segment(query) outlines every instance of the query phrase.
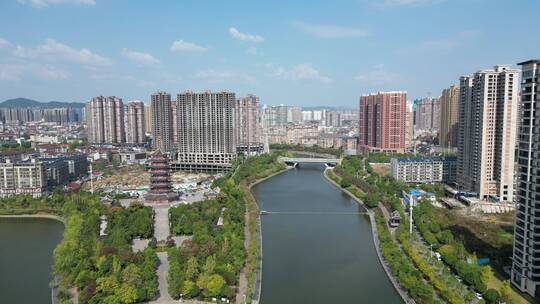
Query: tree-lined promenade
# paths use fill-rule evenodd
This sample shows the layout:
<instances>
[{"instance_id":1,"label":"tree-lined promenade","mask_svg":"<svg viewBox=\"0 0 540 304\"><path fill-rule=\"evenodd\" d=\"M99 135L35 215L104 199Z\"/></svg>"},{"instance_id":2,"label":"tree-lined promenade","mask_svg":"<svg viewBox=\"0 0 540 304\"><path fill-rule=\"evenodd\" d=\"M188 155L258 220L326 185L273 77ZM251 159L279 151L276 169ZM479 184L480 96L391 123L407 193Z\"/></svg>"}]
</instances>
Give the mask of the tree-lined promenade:
<instances>
[{"instance_id":1,"label":"tree-lined promenade","mask_svg":"<svg viewBox=\"0 0 540 304\"><path fill-rule=\"evenodd\" d=\"M245 294L248 304L252 301L258 272L260 265L260 249L258 241L258 214L256 205L249 191L249 185L257 180L285 169L285 165L277 161L278 154L270 154L245 159L241 157L237 162L231 172L213 184L222 191L217 199L198 202L188 205L182 205L170 209L171 229L172 234L194 236L191 240L183 243L182 247L169 249L169 260L171 267L169 273L169 292L173 298L208 300L216 298L234 299L238 293L243 300ZM242 276L246 276L247 286L241 286ZM221 217L222 225L216 225Z\"/></svg>"},{"instance_id":2,"label":"tree-lined promenade","mask_svg":"<svg viewBox=\"0 0 540 304\"><path fill-rule=\"evenodd\" d=\"M379 236L383 255L401 285L417 303L474 303L478 301L474 293L483 294L483 299L479 302L494 303L501 301L508 303L527 303L512 290L508 281L497 285L492 283L495 279L490 266L477 266L475 254L467 251L462 241L460 241L461 235L454 235L448 228L448 221L439 216L436 208L426 201L421 201L413 213L415 226L413 234L409 233L409 220L399 199L402 190L408 191L411 187L388 176L382 176L374 172L369 164L369 160L358 156L345 157L340 165L327 173L329 177L360 199L370 208L375 211ZM389 231L385 209L399 212L402 224L393 232ZM433 256L436 251L440 253L444 263Z\"/></svg>"}]
</instances>

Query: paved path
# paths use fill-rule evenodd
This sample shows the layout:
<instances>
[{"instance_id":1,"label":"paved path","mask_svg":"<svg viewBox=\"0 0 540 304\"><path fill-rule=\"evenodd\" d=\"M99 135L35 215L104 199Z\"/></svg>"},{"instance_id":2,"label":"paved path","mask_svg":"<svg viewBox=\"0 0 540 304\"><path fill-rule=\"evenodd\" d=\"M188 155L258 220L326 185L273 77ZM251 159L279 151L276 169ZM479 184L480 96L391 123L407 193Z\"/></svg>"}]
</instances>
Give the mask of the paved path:
<instances>
[{"instance_id":1,"label":"paved path","mask_svg":"<svg viewBox=\"0 0 540 304\"><path fill-rule=\"evenodd\" d=\"M154 235L158 241L165 241L169 234L169 219L168 212L169 208L168 204L163 206L155 206L154 209L155 213L154 226Z\"/></svg>"},{"instance_id":2,"label":"paved path","mask_svg":"<svg viewBox=\"0 0 540 304\"><path fill-rule=\"evenodd\" d=\"M148 303L162 304L169 303L179 303L176 301L169 295L168 288L167 277L169 269L169 265L167 252L159 252L157 253L159 260L159 265L157 271L159 291L158 298L155 300Z\"/></svg>"},{"instance_id":3,"label":"paved path","mask_svg":"<svg viewBox=\"0 0 540 304\"><path fill-rule=\"evenodd\" d=\"M240 271L239 282L238 291L236 297L236 304L244 303L243 297L247 292L247 282L246 269L247 265ZM244 228L244 246L246 251L248 251L250 246L249 223L249 205L246 201L245 223Z\"/></svg>"}]
</instances>

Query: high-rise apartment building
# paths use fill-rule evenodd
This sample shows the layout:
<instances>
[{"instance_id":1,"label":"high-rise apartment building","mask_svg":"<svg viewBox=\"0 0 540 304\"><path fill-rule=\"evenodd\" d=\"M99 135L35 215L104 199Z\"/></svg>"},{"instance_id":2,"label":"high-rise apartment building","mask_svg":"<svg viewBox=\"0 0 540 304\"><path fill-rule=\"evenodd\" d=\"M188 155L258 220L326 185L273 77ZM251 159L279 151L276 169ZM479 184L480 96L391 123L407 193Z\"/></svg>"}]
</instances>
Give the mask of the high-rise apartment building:
<instances>
[{"instance_id":1,"label":"high-rise apartment building","mask_svg":"<svg viewBox=\"0 0 540 304\"><path fill-rule=\"evenodd\" d=\"M164 153L170 152L174 149L173 126L173 121L172 108L171 95L165 92L157 92L151 95L152 128L153 146L155 150L159 150Z\"/></svg>"},{"instance_id":2,"label":"high-rise apartment building","mask_svg":"<svg viewBox=\"0 0 540 304\"><path fill-rule=\"evenodd\" d=\"M434 131L439 129L440 123L440 102L439 98L428 97L415 101L416 105L415 109L416 113L415 129L418 131Z\"/></svg>"},{"instance_id":3,"label":"high-rise apartment building","mask_svg":"<svg viewBox=\"0 0 540 304\"><path fill-rule=\"evenodd\" d=\"M520 118L517 170L517 187L515 199L516 208L514 232L513 263L511 274L511 281L520 291L525 292L536 298L540 298L540 245L540 222L537 215L540 210L540 172L539 168L540 156L539 152L540 148L540 60L530 60L520 63L522 70Z\"/></svg>"},{"instance_id":4,"label":"high-rise apartment building","mask_svg":"<svg viewBox=\"0 0 540 304\"><path fill-rule=\"evenodd\" d=\"M288 116L287 120L288 122L296 124L301 122L302 120L302 111L301 107L297 106L290 106L288 110Z\"/></svg>"},{"instance_id":5,"label":"high-rise apartment building","mask_svg":"<svg viewBox=\"0 0 540 304\"><path fill-rule=\"evenodd\" d=\"M151 133L152 133L152 109L151 105L145 105L145 128L146 132Z\"/></svg>"},{"instance_id":6,"label":"high-rise apartment building","mask_svg":"<svg viewBox=\"0 0 540 304\"><path fill-rule=\"evenodd\" d=\"M379 92L361 96L359 104L359 138L358 147L359 153L364 153L370 151L403 152L405 147L406 105L407 93L402 91L395 92Z\"/></svg>"},{"instance_id":7,"label":"high-rise apartment building","mask_svg":"<svg viewBox=\"0 0 540 304\"><path fill-rule=\"evenodd\" d=\"M234 130L234 111L236 100L234 93L226 92L213 93L209 92L196 93L186 92L177 95L177 105L178 137L177 141L178 149L178 161L173 165L176 169L192 171L220 171L230 169L232 161L236 154L236 142Z\"/></svg>"},{"instance_id":8,"label":"high-rise apartment building","mask_svg":"<svg viewBox=\"0 0 540 304\"><path fill-rule=\"evenodd\" d=\"M303 120L305 121L304 116L303 118L304 111L302 111L301 107L284 105L270 106L265 105L262 110L262 123L263 127L280 126L292 123L296 124L301 122Z\"/></svg>"},{"instance_id":9,"label":"high-rise apartment building","mask_svg":"<svg viewBox=\"0 0 540 304\"><path fill-rule=\"evenodd\" d=\"M477 193L480 199L489 199L497 201L513 202L514 153L516 136L519 71L508 66L495 66L494 69L481 70L470 76L460 77L459 127L458 152L458 179L460 188Z\"/></svg>"},{"instance_id":10,"label":"high-rise apartment building","mask_svg":"<svg viewBox=\"0 0 540 304\"><path fill-rule=\"evenodd\" d=\"M409 148L414 146L414 115L413 108L412 104L407 103L405 119L405 144L406 148Z\"/></svg>"},{"instance_id":11,"label":"high-rise apartment building","mask_svg":"<svg viewBox=\"0 0 540 304\"><path fill-rule=\"evenodd\" d=\"M177 100L173 100L171 101L172 107L172 127L173 141L175 144L179 135L178 124L178 116L177 111L178 109L177 102L178 104Z\"/></svg>"},{"instance_id":12,"label":"high-rise apartment building","mask_svg":"<svg viewBox=\"0 0 540 304\"><path fill-rule=\"evenodd\" d=\"M145 104L141 101L134 101L127 104L127 143L141 145L145 143L146 136L145 123L146 125L145 116Z\"/></svg>"},{"instance_id":13,"label":"high-rise apartment building","mask_svg":"<svg viewBox=\"0 0 540 304\"><path fill-rule=\"evenodd\" d=\"M326 114L324 125L330 127L337 127L341 126L342 119L341 117L341 113L337 111L327 111Z\"/></svg>"},{"instance_id":14,"label":"high-rise apartment building","mask_svg":"<svg viewBox=\"0 0 540 304\"><path fill-rule=\"evenodd\" d=\"M89 144L110 144L125 143L125 133L124 110L122 99L114 96L105 97L103 96L99 96L91 99L86 105L86 119Z\"/></svg>"},{"instance_id":15,"label":"high-rise apartment building","mask_svg":"<svg viewBox=\"0 0 540 304\"><path fill-rule=\"evenodd\" d=\"M458 134L459 110L459 86L453 85L442 91L441 99L440 122L439 143L442 148L457 148Z\"/></svg>"},{"instance_id":16,"label":"high-rise apartment building","mask_svg":"<svg viewBox=\"0 0 540 304\"><path fill-rule=\"evenodd\" d=\"M235 131L236 141L238 146L248 147L251 151L251 147L260 146L262 141L261 137L260 114L260 109L259 98L254 95L246 95L248 96L236 100L235 113Z\"/></svg>"}]
</instances>

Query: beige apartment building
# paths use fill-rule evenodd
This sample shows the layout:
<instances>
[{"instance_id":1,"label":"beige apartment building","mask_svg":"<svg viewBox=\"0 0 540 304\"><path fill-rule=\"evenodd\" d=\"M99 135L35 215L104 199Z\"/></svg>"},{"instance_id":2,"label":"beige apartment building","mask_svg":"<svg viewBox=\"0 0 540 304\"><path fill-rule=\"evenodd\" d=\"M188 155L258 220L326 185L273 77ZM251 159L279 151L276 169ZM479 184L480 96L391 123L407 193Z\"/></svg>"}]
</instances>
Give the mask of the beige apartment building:
<instances>
[{"instance_id":1,"label":"beige apartment building","mask_svg":"<svg viewBox=\"0 0 540 304\"><path fill-rule=\"evenodd\" d=\"M475 192L480 199L486 199L503 202L512 202L514 190L514 154L516 137L519 79L519 71L508 66L495 66L494 69L481 70L469 76L460 77L459 126L458 149L458 180L460 189Z\"/></svg>"},{"instance_id":2,"label":"beige apartment building","mask_svg":"<svg viewBox=\"0 0 540 304\"><path fill-rule=\"evenodd\" d=\"M45 169L42 163L33 159L31 161L14 163L8 160L0 164L0 198L3 198L18 194L29 194L36 198L41 196L44 188L46 187L46 180Z\"/></svg>"},{"instance_id":3,"label":"beige apartment building","mask_svg":"<svg viewBox=\"0 0 540 304\"><path fill-rule=\"evenodd\" d=\"M152 110L151 105L145 105L145 128L146 132L151 133L152 133Z\"/></svg>"},{"instance_id":4,"label":"beige apartment building","mask_svg":"<svg viewBox=\"0 0 540 304\"><path fill-rule=\"evenodd\" d=\"M152 128L153 144L154 149L162 151L164 153L171 152L174 148L173 125L172 104L171 99L171 95L165 92L157 92L151 95Z\"/></svg>"},{"instance_id":5,"label":"beige apartment building","mask_svg":"<svg viewBox=\"0 0 540 304\"><path fill-rule=\"evenodd\" d=\"M319 130L317 124L310 124L306 125L293 125L287 127L287 135L286 139L287 143L291 144L314 145L318 143L319 139Z\"/></svg>"},{"instance_id":6,"label":"beige apartment building","mask_svg":"<svg viewBox=\"0 0 540 304\"><path fill-rule=\"evenodd\" d=\"M125 143L125 132L124 109L122 99L114 96L110 96L106 97L102 96L92 98L89 102L86 103L86 119L89 144L110 144Z\"/></svg>"},{"instance_id":7,"label":"beige apartment building","mask_svg":"<svg viewBox=\"0 0 540 304\"><path fill-rule=\"evenodd\" d=\"M442 91L441 100L440 130L439 135L439 142L441 147L450 149L457 148L458 136L459 108L459 86L453 85Z\"/></svg>"},{"instance_id":8,"label":"beige apartment building","mask_svg":"<svg viewBox=\"0 0 540 304\"><path fill-rule=\"evenodd\" d=\"M139 145L143 145L146 140L146 130L145 126L146 122L145 115L145 104L141 101L133 101L128 103L127 110L127 143L132 144Z\"/></svg>"},{"instance_id":9,"label":"beige apartment building","mask_svg":"<svg viewBox=\"0 0 540 304\"><path fill-rule=\"evenodd\" d=\"M262 147L262 134L260 119L260 105L258 97L251 94L236 100L235 109L235 134L237 145L250 150L254 149L257 147Z\"/></svg>"},{"instance_id":10,"label":"beige apartment building","mask_svg":"<svg viewBox=\"0 0 540 304\"><path fill-rule=\"evenodd\" d=\"M177 141L178 155L177 162L172 164L176 170L197 171L221 171L230 169L236 154L236 140L234 130L235 123L234 116L234 111L236 100L234 93L226 92L213 93L209 92L196 93L186 92L177 95L177 102L176 106L178 135Z\"/></svg>"}]
</instances>

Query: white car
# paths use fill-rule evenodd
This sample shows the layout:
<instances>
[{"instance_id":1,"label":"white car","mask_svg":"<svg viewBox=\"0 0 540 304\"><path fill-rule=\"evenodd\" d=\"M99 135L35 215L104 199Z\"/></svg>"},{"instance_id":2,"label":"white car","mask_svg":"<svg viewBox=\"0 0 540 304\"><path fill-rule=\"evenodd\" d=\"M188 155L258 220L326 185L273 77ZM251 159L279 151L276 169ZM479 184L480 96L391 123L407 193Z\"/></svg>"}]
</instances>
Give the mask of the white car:
<instances>
[{"instance_id":1,"label":"white car","mask_svg":"<svg viewBox=\"0 0 540 304\"><path fill-rule=\"evenodd\" d=\"M479 293L475 293L475 295L478 300L482 300L483 298L481 294Z\"/></svg>"}]
</instances>

